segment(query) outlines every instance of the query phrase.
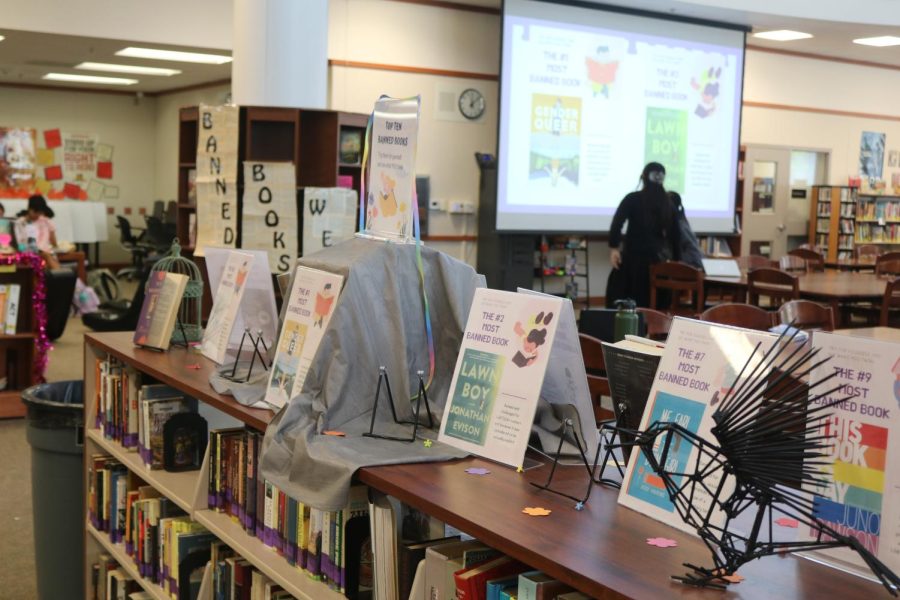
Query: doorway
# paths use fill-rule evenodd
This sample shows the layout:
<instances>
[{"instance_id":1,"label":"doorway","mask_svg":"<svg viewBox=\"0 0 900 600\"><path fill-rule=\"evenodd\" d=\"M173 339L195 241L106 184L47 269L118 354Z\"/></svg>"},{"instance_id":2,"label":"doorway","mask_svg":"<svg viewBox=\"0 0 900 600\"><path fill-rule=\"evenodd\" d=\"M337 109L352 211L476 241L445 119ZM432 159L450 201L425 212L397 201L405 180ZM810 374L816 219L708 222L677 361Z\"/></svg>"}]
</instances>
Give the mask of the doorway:
<instances>
[{"instance_id":1,"label":"doorway","mask_svg":"<svg viewBox=\"0 0 900 600\"><path fill-rule=\"evenodd\" d=\"M829 155L828 151L747 145L744 164L743 228L741 253L762 255L775 260L807 241L811 186L825 184L828 179L827 168Z\"/></svg>"}]
</instances>

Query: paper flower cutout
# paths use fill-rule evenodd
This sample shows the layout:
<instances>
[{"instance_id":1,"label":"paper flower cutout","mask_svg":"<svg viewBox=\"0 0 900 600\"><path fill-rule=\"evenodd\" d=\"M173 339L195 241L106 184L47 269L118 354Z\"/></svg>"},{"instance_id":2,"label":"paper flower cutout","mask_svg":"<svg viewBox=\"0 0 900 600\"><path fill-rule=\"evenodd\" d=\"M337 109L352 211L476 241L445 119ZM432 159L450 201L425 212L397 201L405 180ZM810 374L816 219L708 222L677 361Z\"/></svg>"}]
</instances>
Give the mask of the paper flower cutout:
<instances>
[{"instance_id":1,"label":"paper flower cutout","mask_svg":"<svg viewBox=\"0 0 900 600\"><path fill-rule=\"evenodd\" d=\"M546 516L551 514L551 510L540 507L527 507L522 510L522 512L530 516Z\"/></svg>"},{"instance_id":2,"label":"paper flower cutout","mask_svg":"<svg viewBox=\"0 0 900 600\"><path fill-rule=\"evenodd\" d=\"M736 572L730 575L724 575L725 571L724 569L718 569L713 573L720 579L726 581L730 583L739 583L745 579L745 578L737 573Z\"/></svg>"},{"instance_id":3,"label":"paper flower cutout","mask_svg":"<svg viewBox=\"0 0 900 600\"><path fill-rule=\"evenodd\" d=\"M424 447L428 448L432 447L433 443L433 441L429 439L427 439L423 441Z\"/></svg>"},{"instance_id":4,"label":"paper flower cutout","mask_svg":"<svg viewBox=\"0 0 900 600\"><path fill-rule=\"evenodd\" d=\"M580 501L576 503L575 508L576 511L582 511L584 508L584 503L581 501Z\"/></svg>"},{"instance_id":5,"label":"paper flower cutout","mask_svg":"<svg viewBox=\"0 0 900 600\"><path fill-rule=\"evenodd\" d=\"M782 517L775 520L774 523L782 527L791 528L798 528L799 524L799 521L795 519L786 517Z\"/></svg>"},{"instance_id":6,"label":"paper flower cutout","mask_svg":"<svg viewBox=\"0 0 900 600\"><path fill-rule=\"evenodd\" d=\"M661 548L677 547L678 545L677 541L672 539L660 537L655 537L653 538L646 538L646 542L648 545L655 546Z\"/></svg>"},{"instance_id":7,"label":"paper flower cutout","mask_svg":"<svg viewBox=\"0 0 900 600\"><path fill-rule=\"evenodd\" d=\"M328 430L326 431L322 431L323 435L326 435L338 437L345 437L346 435L344 432L332 430Z\"/></svg>"},{"instance_id":8,"label":"paper flower cutout","mask_svg":"<svg viewBox=\"0 0 900 600\"><path fill-rule=\"evenodd\" d=\"M193 364L188 364L186 368L195 370L199 370L201 369L201 365L197 363Z\"/></svg>"},{"instance_id":9,"label":"paper flower cutout","mask_svg":"<svg viewBox=\"0 0 900 600\"><path fill-rule=\"evenodd\" d=\"M465 472L471 475L486 475L490 473L489 469L483 468L478 468L474 467L472 468L466 468Z\"/></svg>"},{"instance_id":10,"label":"paper flower cutout","mask_svg":"<svg viewBox=\"0 0 900 600\"><path fill-rule=\"evenodd\" d=\"M516 471L518 472L516 473L523 473L524 471L524 470L522 466L518 466Z\"/></svg>"}]
</instances>

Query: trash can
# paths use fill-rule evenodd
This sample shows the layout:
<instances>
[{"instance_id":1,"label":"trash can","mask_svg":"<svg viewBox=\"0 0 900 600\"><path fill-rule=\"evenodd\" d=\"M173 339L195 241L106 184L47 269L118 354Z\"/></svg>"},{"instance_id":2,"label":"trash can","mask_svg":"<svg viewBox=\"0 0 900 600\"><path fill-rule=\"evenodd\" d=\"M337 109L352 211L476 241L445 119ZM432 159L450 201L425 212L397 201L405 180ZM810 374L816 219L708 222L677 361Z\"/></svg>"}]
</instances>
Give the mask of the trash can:
<instances>
[{"instance_id":1,"label":"trash can","mask_svg":"<svg viewBox=\"0 0 900 600\"><path fill-rule=\"evenodd\" d=\"M84 569L82 555L84 544L84 528L83 439L84 431L83 408L83 380L35 385L23 391L22 398L27 407L27 439L31 447L31 465L33 522L38 598L42 600L80 597L84 588Z\"/></svg>"}]
</instances>

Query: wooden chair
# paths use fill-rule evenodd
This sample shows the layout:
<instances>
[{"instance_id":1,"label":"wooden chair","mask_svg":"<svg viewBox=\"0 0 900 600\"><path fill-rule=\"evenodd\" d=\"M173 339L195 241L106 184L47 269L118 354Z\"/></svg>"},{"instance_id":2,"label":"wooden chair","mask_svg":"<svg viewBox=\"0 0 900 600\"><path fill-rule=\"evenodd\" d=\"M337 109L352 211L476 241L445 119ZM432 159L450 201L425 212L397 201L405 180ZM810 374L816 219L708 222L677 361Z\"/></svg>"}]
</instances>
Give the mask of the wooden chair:
<instances>
[{"instance_id":1,"label":"wooden chair","mask_svg":"<svg viewBox=\"0 0 900 600\"><path fill-rule=\"evenodd\" d=\"M887 283L882 301L879 325L886 327L891 326L892 316L895 323L893 326L899 326L896 322L899 314L896 309L900 308L900 278L896 277Z\"/></svg>"},{"instance_id":2,"label":"wooden chair","mask_svg":"<svg viewBox=\"0 0 900 600\"><path fill-rule=\"evenodd\" d=\"M808 272L809 268L807 260L793 255L785 255L780 258L778 262L778 268L783 271L790 273L797 273L799 274Z\"/></svg>"},{"instance_id":3,"label":"wooden chair","mask_svg":"<svg viewBox=\"0 0 900 600\"><path fill-rule=\"evenodd\" d=\"M643 315L646 328L646 337L659 341L665 341L667 337L672 324L672 317L666 313L650 308L639 307L635 310Z\"/></svg>"},{"instance_id":4,"label":"wooden chair","mask_svg":"<svg viewBox=\"0 0 900 600\"><path fill-rule=\"evenodd\" d=\"M814 245L807 243L803 243L797 248L804 249L808 249L813 251L823 256L824 257L827 253L827 248L819 245Z\"/></svg>"},{"instance_id":5,"label":"wooden chair","mask_svg":"<svg viewBox=\"0 0 900 600\"><path fill-rule=\"evenodd\" d=\"M778 312L780 322L784 324L793 324L794 327L805 330L833 331L835 327L835 319L834 312L831 306L823 305L816 302L800 299L802 300L792 300L782 305Z\"/></svg>"},{"instance_id":6,"label":"wooden chair","mask_svg":"<svg viewBox=\"0 0 900 600\"><path fill-rule=\"evenodd\" d=\"M579 341L587 375L587 380L596 422L606 421L614 418L614 412L601 406L601 398L610 396L609 380L606 376L605 362L603 357L601 340L597 338L583 333L579 333Z\"/></svg>"},{"instance_id":7,"label":"wooden chair","mask_svg":"<svg viewBox=\"0 0 900 600\"><path fill-rule=\"evenodd\" d=\"M805 260L807 265L807 269L809 272L816 271L824 271L824 256L818 252L807 248L797 248L788 252L788 256L795 256Z\"/></svg>"},{"instance_id":8,"label":"wooden chair","mask_svg":"<svg viewBox=\"0 0 900 600\"><path fill-rule=\"evenodd\" d=\"M863 244L861 245L857 245L854 250L855 258L858 260L870 260L874 263L877 258L881 253L882 250L880 246L873 244Z\"/></svg>"},{"instance_id":9,"label":"wooden chair","mask_svg":"<svg viewBox=\"0 0 900 600\"><path fill-rule=\"evenodd\" d=\"M672 261L667 261L662 263L652 264L650 270L650 302L651 308L659 308L657 299L660 295L659 291L667 291L671 293L671 301L665 311L671 314L692 315L701 312L705 307L704 282L704 275L703 271L684 263ZM682 294L688 294L687 302L682 301Z\"/></svg>"},{"instance_id":10,"label":"wooden chair","mask_svg":"<svg viewBox=\"0 0 900 600\"><path fill-rule=\"evenodd\" d=\"M896 276L900 275L900 257L896 258L884 258L889 255L882 255L876 259L875 268L875 272L876 276Z\"/></svg>"},{"instance_id":11,"label":"wooden chair","mask_svg":"<svg viewBox=\"0 0 900 600\"><path fill-rule=\"evenodd\" d=\"M711 307L702 313L698 318L702 321L735 326L762 331L768 331L773 325L773 314L753 305L738 303L727 303Z\"/></svg>"},{"instance_id":12,"label":"wooden chair","mask_svg":"<svg viewBox=\"0 0 900 600\"><path fill-rule=\"evenodd\" d=\"M747 279L748 303L765 308L760 305L760 296L765 296L769 301L768 308L777 309L785 302L792 300L799 299L799 281L796 276L778 269L766 268L760 268L749 271Z\"/></svg>"},{"instance_id":13,"label":"wooden chair","mask_svg":"<svg viewBox=\"0 0 900 600\"><path fill-rule=\"evenodd\" d=\"M737 261L739 268L744 271L749 271L755 268L770 267L777 268L777 263L764 256L758 255L746 255L744 256L740 256L735 259Z\"/></svg>"}]
</instances>

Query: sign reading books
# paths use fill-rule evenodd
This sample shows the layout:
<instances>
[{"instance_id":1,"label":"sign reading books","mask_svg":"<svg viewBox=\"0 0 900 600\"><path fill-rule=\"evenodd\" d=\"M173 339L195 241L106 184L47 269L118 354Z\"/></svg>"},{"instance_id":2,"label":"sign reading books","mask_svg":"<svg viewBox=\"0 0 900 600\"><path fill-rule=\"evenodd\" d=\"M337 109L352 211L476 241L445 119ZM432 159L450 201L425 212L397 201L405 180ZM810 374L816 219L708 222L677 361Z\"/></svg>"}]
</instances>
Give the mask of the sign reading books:
<instances>
[{"instance_id":1,"label":"sign reading books","mask_svg":"<svg viewBox=\"0 0 900 600\"><path fill-rule=\"evenodd\" d=\"M413 234L413 212L416 208L415 197L415 169L420 100L418 96L405 99L395 99L384 96L376 102L373 116L370 159L370 169L366 184L366 212L365 233L378 238L385 238L405 242L410 240Z\"/></svg>"},{"instance_id":2,"label":"sign reading books","mask_svg":"<svg viewBox=\"0 0 900 600\"><path fill-rule=\"evenodd\" d=\"M268 253L270 266L275 273L287 273L297 259L297 234L299 230L296 199L296 181L294 164L289 162L252 162L244 161L244 185L242 219L242 248L264 250Z\"/></svg>"},{"instance_id":3,"label":"sign reading books","mask_svg":"<svg viewBox=\"0 0 900 600\"><path fill-rule=\"evenodd\" d=\"M838 391L818 401L824 403L854 395L851 399L835 405L817 430L807 432L810 438L825 438L827 447L820 468L825 485L807 488L813 495L813 515L841 534L852 537L893 571L900 572L900 344L877 341L843 335L814 332L812 346L820 350L820 356L830 356L831 360L813 370L810 379L814 381L835 373L827 388L842 386ZM858 553L848 548L813 551L816 558L842 568L849 568L871 578L870 571ZM816 539L809 530L800 529L799 535L802 540Z\"/></svg>"},{"instance_id":4,"label":"sign reading books","mask_svg":"<svg viewBox=\"0 0 900 600\"><path fill-rule=\"evenodd\" d=\"M522 464L559 319L563 304L562 299L549 296L520 294L483 288L476 290L450 388L451 394L445 408L439 440L469 452L509 465L518 466Z\"/></svg>"},{"instance_id":5,"label":"sign reading books","mask_svg":"<svg viewBox=\"0 0 900 600\"><path fill-rule=\"evenodd\" d=\"M654 422L674 422L702 438L715 442L711 429L714 424L712 415L751 355L757 343L761 343L761 350L766 351L778 337L771 334L680 318L675 318L650 390L639 429L644 430ZM618 499L619 503L689 533L697 533L680 518L671 501L662 479L656 475L639 448L633 448ZM704 468L710 461L705 455L698 460L696 447L677 436L672 447L668 449L666 470L672 472L686 472ZM702 513L713 508L712 499L709 494L698 491L691 500ZM707 488L716 489L722 473L718 470L704 482ZM714 509L710 522L714 524L724 523L724 514ZM659 437L653 451L656 456L662 455L665 438ZM752 372L763 353L757 352L751 365L744 371L745 377ZM673 477L677 486L681 478Z\"/></svg>"},{"instance_id":6,"label":"sign reading books","mask_svg":"<svg viewBox=\"0 0 900 600\"><path fill-rule=\"evenodd\" d=\"M296 270L275 355L264 401L279 409L301 391L309 366L313 359L336 306L344 276L300 266Z\"/></svg>"},{"instance_id":7,"label":"sign reading books","mask_svg":"<svg viewBox=\"0 0 900 600\"><path fill-rule=\"evenodd\" d=\"M197 215L196 254L202 256L202 247L209 246L235 247L238 230L237 196L238 142L238 107L233 105L213 106L200 104L199 109L199 132L198 136L196 188L197 202Z\"/></svg>"},{"instance_id":8,"label":"sign reading books","mask_svg":"<svg viewBox=\"0 0 900 600\"><path fill-rule=\"evenodd\" d=\"M168 349L177 319L182 297L189 278L187 275L154 270L149 277L145 295L139 318L133 338L136 345L163 350Z\"/></svg>"},{"instance_id":9,"label":"sign reading books","mask_svg":"<svg viewBox=\"0 0 900 600\"><path fill-rule=\"evenodd\" d=\"M353 236L356 229L358 198L356 190L344 188L315 188L309 187L304 189L303 198L303 222L302 255L305 256L334 245Z\"/></svg>"},{"instance_id":10,"label":"sign reading books","mask_svg":"<svg viewBox=\"0 0 900 600\"><path fill-rule=\"evenodd\" d=\"M214 302L201 345L202 353L221 365L227 353L236 354L246 327L256 336L260 331L267 346L271 347L277 335L277 310L267 252L258 250L233 250L218 248L205 248L205 260L211 290L215 290ZM249 353L251 349L245 344L244 353Z\"/></svg>"}]
</instances>

